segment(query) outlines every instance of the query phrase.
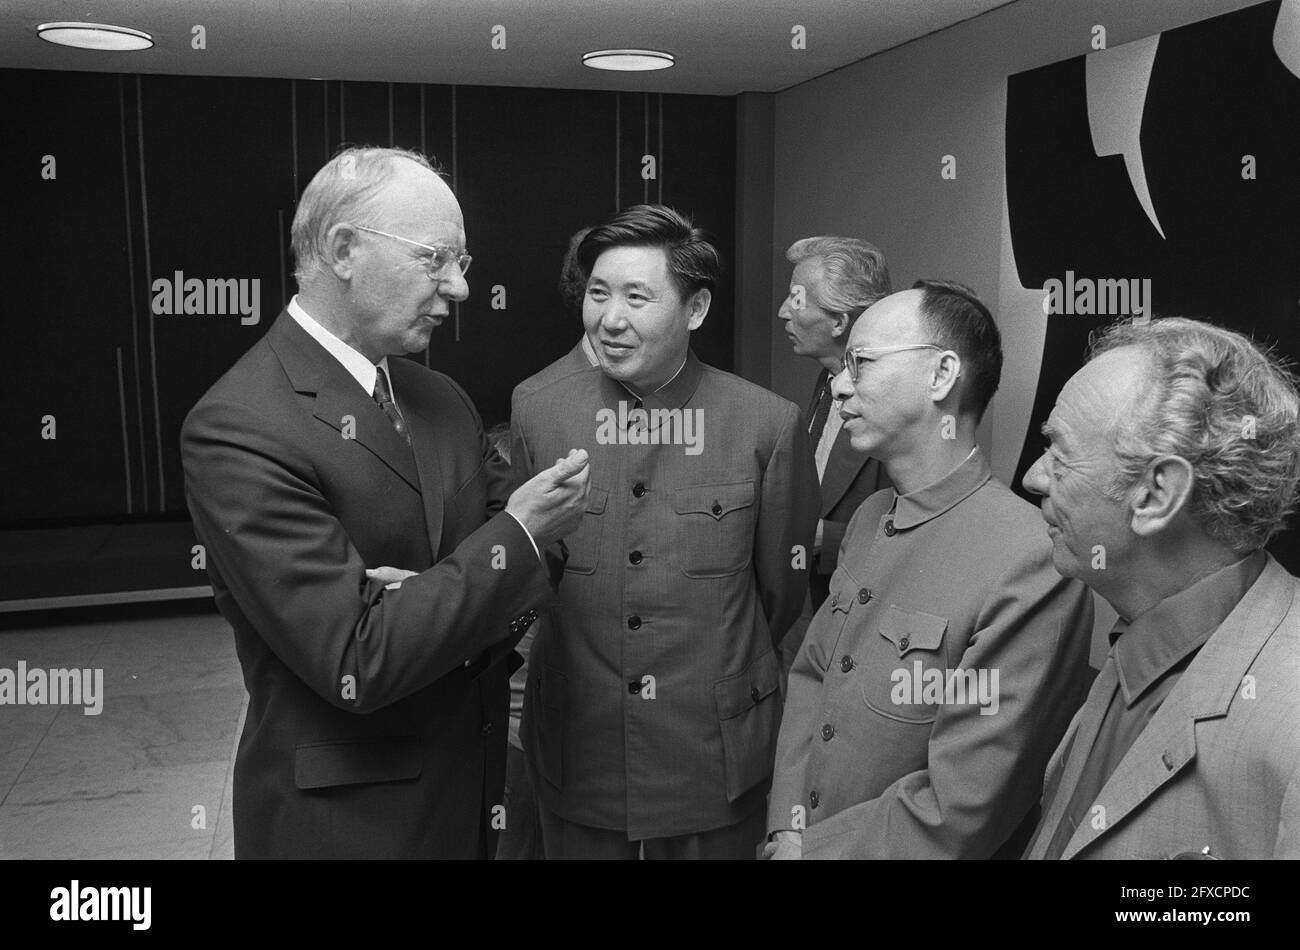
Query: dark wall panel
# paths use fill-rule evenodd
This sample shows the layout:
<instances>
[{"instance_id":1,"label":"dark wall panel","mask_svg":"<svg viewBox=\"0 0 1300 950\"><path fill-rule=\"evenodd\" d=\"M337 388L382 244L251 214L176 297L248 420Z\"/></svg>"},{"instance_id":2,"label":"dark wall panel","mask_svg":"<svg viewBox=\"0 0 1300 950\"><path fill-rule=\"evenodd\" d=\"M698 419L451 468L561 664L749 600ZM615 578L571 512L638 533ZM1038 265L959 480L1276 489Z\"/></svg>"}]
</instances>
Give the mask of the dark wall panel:
<instances>
[{"instance_id":1,"label":"dark wall panel","mask_svg":"<svg viewBox=\"0 0 1300 950\"><path fill-rule=\"evenodd\" d=\"M474 256L470 299L435 333L429 352L413 357L450 374L467 388L488 424L507 420L512 386L572 347L582 329L575 317L562 313L555 283L570 233L644 199L674 204L715 234L729 263L734 255L735 119L731 98L350 82L153 76L0 70L0 86L11 115L2 167L13 186L1 251L11 276L2 307L15 342L0 357L0 393L3 399L0 523L8 527L185 517L178 439L184 416L201 394L265 332L295 289L288 235L297 196L321 164L343 144L393 145L426 151L453 182L465 213L469 248ZM259 321L246 326L242 314L154 314L151 283L184 278L257 281ZM729 273L694 344L702 359L728 370L732 366L733 293ZM41 156L56 156L57 179L41 180ZM41 416L56 417L57 440L41 439ZM656 179L642 179L642 154L656 155ZM497 286L505 289L505 310L490 306Z\"/></svg>"}]
</instances>

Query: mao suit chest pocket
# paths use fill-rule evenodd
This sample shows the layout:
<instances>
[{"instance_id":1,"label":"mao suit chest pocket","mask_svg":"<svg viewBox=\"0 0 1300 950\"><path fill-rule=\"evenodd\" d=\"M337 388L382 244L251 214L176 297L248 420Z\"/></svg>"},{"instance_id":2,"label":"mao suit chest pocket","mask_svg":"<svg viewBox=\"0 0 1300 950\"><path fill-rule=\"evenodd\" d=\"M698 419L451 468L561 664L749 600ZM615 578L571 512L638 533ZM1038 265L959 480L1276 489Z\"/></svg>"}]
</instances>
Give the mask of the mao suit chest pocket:
<instances>
[{"instance_id":1,"label":"mao suit chest pocket","mask_svg":"<svg viewBox=\"0 0 1300 950\"><path fill-rule=\"evenodd\" d=\"M601 542L609 491L592 486L589 491L586 509L578 527L564 539L568 554L565 566L567 572L588 575L594 572L599 561Z\"/></svg>"},{"instance_id":2,"label":"mao suit chest pocket","mask_svg":"<svg viewBox=\"0 0 1300 950\"><path fill-rule=\"evenodd\" d=\"M949 620L940 616L890 605L868 622L863 643L862 697L867 706L887 718L910 723L929 723L934 721L946 678L944 642Z\"/></svg>"},{"instance_id":3,"label":"mao suit chest pocket","mask_svg":"<svg viewBox=\"0 0 1300 950\"><path fill-rule=\"evenodd\" d=\"M755 512L755 485L751 481L693 486L676 490L673 501L674 509L671 559L682 573L691 578L712 578L737 574L749 564L752 556Z\"/></svg>"}]
</instances>

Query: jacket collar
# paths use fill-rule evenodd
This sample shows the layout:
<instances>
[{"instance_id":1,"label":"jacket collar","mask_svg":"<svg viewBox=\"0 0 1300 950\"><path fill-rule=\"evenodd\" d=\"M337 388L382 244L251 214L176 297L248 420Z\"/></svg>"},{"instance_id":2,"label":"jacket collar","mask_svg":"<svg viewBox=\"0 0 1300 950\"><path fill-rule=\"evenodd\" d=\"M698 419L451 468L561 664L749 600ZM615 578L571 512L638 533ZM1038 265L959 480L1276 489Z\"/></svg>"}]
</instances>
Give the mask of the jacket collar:
<instances>
[{"instance_id":1,"label":"jacket collar","mask_svg":"<svg viewBox=\"0 0 1300 950\"><path fill-rule=\"evenodd\" d=\"M600 384L601 402L603 406L616 410L619 402L625 403L630 411L636 400L640 398L647 415L647 429L653 432L668 418L663 411L656 414L655 410L671 410L684 408L696 391L703 375L703 365L692 351L688 350L686 360L682 368L672 380L655 392L639 397L624 386L603 373ZM637 417L628 418L629 413L617 413L620 429L625 429L636 423Z\"/></svg>"},{"instance_id":2,"label":"jacket collar","mask_svg":"<svg viewBox=\"0 0 1300 950\"><path fill-rule=\"evenodd\" d=\"M1264 551L1257 551L1206 576L1135 617L1114 643L1115 658L1121 691L1125 704L1130 707L1157 681L1192 652L1202 646L1232 611L1259 577L1266 563Z\"/></svg>"},{"instance_id":3,"label":"jacket collar","mask_svg":"<svg viewBox=\"0 0 1300 950\"><path fill-rule=\"evenodd\" d=\"M915 527L943 514L968 497L990 480L991 470L980 448L976 446L966 459L948 474L934 483L904 495L896 495L893 523L896 529L903 530Z\"/></svg>"}]
</instances>

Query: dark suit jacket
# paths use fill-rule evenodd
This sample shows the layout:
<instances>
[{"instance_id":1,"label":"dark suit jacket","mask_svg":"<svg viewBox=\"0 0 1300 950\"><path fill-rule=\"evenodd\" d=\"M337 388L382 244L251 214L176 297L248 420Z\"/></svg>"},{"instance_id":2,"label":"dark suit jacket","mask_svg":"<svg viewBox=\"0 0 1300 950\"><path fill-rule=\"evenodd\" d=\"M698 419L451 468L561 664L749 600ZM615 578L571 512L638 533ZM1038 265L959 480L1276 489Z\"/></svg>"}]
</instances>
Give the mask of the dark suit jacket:
<instances>
[{"instance_id":1,"label":"dark suit jacket","mask_svg":"<svg viewBox=\"0 0 1300 950\"><path fill-rule=\"evenodd\" d=\"M181 432L187 497L219 608L232 626L250 700L233 776L236 857L476 857L493 846L486 819L502 797L510 648L554 593L524 529L503 510L510 486L505 462L487 445L478 415L462 390L448 378L406 359L390 359L390 377L415 450L408 450L378 406L347 371L286 313L192 409ZM422 571L392 591L365 577L364 569L384 565Z\"/></svg>"},{"instance_id":2,"label":"dark suit jacket","mask_svg":"<svg viewBox=\"0 0 1300 950\"><path fill-rule=\"evenodd\" d=\"M822 504L819 517L824 521L821 554L815 566L816 573L829 576L836 568L846 528L854 513L864 500L876 491L893 486L879 460L858 452L852 447L847 430L841 428L833 444L821 482ZM814 401L829 374L824 368L819 375L813 393ZM816 443L811 441L810 447L815 453Z\"/></svg>"}]
</instances>

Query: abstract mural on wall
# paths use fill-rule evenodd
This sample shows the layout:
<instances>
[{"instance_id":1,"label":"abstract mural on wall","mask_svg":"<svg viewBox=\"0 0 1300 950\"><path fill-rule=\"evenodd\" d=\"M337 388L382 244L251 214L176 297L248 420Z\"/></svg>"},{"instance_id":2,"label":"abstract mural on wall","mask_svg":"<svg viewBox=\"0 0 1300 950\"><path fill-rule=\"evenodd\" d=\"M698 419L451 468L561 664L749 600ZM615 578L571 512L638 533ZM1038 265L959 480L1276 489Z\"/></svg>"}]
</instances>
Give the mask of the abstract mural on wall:
<instances>
[{"instance_id":1,"label":"abstract mural on wall","mask_svg":"<svg viewBox=\"0 0 1300 950\"><path fill-rule=\"evenodd\" d=\"M1007 85L1005 194L1000 289L1001 318L1029 331L1008 342L1008 364L1018 364L1037 385L1032 401L1003 406L994 431L995 452L1017 460L1014 487L1043 449L1039 431L1064 381L1082 365L1090 334L1120 318L1180 315L1195 317L1250 334L1300 364L1300 0L1274 0L1134 42L1010 76ZM1300 533L1294 525L1269 547L1292 572L1300 573Z\"/></svg>"}]
</instances>

